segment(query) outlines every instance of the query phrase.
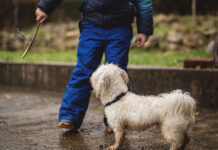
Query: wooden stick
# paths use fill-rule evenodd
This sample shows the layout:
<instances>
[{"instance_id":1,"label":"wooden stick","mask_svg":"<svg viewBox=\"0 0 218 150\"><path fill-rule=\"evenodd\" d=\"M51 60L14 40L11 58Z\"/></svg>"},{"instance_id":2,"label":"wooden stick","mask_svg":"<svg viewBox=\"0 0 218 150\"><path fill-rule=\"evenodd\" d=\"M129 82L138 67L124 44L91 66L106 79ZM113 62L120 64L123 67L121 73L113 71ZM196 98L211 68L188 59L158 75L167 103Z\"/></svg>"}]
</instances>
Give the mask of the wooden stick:
<instances>
[{"instance_id":1,"label":"wooden stick","mask_svg":"<svg viewBox=\"0 0 218 150\"><path fill-rule=\"evenodd\" d=\"M34 35L33 39L30 41L28 46L22 56L23 59L33 44L37 35L40 25L40 22L38 22L37 28Z\"/></svg>"}]
</instances>

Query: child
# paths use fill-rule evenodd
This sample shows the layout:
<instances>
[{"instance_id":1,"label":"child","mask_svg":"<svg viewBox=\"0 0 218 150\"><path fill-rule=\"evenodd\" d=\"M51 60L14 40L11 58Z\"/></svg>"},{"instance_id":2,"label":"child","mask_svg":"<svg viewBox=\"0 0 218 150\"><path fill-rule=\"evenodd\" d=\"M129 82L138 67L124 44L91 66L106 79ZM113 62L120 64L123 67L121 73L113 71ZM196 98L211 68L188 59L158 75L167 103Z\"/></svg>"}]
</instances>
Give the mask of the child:
<instances>
[{"instance_id":1,"label":"child","mask_svg":"<svg viewBox=\"0 0 218 150\"><path fill-rule=\"evenodd\" d=\"M96 69L100 63L103 53L105 53L105 62L116 64L127 71L128 58L129 48L132 37L132 27L131 25L135 15L137 19L137 27L138 33L136 41L138 47L142 47L149 37L153 32L152 2L152 0L82 0L79 9L82 14L82 18L79 24L80 32L80 36L77 54L77 64L72 73L68 84L65 91L59 113L59 127L67 128L75 130L81 126L83 119L89 103L90 94L92 89L89 82L89 79L91 75ZM44 22L48 16L62 0L41 0L36 11L37 21ZM111 128L107 128L108 132L110 132Z\"/></svg>"}]
</instances>

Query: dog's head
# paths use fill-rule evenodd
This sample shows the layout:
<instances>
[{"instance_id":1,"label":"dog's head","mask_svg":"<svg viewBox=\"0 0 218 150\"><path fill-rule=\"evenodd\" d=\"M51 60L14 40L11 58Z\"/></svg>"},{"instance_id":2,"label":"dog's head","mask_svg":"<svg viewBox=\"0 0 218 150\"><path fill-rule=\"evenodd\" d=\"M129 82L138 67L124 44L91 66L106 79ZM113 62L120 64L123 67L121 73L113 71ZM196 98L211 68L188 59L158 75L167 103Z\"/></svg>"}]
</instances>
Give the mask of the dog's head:
<instances>
[{"instance_id":1,"label":"dog's head","mask_svg":"<svg viewBox=\"0 0 218 150\"><path fill-rule=\"evenodd\" d=\"M105 65L101 65L92 75L90 79L91 84L93 88L93 92L96 96L98 98L106 97L108 94L108 97L113 97L113 94L115 94L121 91L122 92L127 90L128 76L126 72L124 70L113 64L103 64Z\"/></svg>"}]
</instances>

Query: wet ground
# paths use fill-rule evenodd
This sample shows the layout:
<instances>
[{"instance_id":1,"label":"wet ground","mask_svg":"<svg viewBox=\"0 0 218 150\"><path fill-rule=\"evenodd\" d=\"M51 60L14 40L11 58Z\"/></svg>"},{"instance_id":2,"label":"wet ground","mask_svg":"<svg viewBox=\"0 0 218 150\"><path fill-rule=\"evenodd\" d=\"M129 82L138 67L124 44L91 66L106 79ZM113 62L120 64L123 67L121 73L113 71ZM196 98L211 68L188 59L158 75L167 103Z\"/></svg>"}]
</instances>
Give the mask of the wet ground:
<instances>
[{"instance_id":1,"label":"wet ground","mask_svg":"<svg viewBox=\"0 0 218 150\"><path fill-rule=\"evenodd\" d=\"M99 101L92 98L85 118L81 129L76 132L58 128L57 125L58 111L62 98L63 92L41 91L32 90L24 88L13 88L0 86L0 149L3 150L9 149L10 150L24 150L29 149L33 150L48 149L55 149L90 150L99 150L104 149L114 142L113 134L108 135L104 133L104 127L102 118L103 118L101 105ZM186 150L218 150L218 109L209 110L204 108L197 113L197 121L195 126L191 135L191 141ZM153 127L141 132L133 131L127 131L125 141L121 148L123 150L166 150L170 148L165 144L158 127Z\"/></svg>"}]
</instances>

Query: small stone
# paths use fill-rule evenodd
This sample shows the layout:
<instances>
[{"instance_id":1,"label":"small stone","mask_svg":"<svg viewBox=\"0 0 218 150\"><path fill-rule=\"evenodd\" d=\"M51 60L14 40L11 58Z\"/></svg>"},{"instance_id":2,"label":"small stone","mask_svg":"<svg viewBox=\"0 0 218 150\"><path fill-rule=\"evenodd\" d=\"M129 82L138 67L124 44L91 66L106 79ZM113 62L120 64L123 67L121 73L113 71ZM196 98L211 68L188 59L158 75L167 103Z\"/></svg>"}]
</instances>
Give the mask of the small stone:
<instances>
[{"instance_id":1,"label":"small stone","mask_svg":"<svg viewBox=\"0 0 218 150\"><path fill-rule=\"evenodd\" d=\"M12 97L10 95L6 94L4 95L6 99L12 99Z\"/></svg>"},{"instance_id":2,"label":"small stone","mask_svg":"<svg viewBox=\"0 0 218 150\"><path fill-rule=\"evenodd\" d=\"M199 46L203 45L205 40L202 34L203 33L191 33L189 34L185 36L184 35L183 41L184 45L188 47L195 48L199 47Z\"/></svg>"},{"instance_id":3,"label":"small stone","mask_svg":"<svg viewBox=\"0 0 218 150\"><path fill-rule=\"evenodd\" d=\"M161 45L160 44L164 37L161 35L153 35L151 36L150 36L148 40L145 44L144 47L147 48L157 48Z\"/></svg>"},{"instance_id":4,"label":"small stone","mask_svg":"<svg viewBox=\"0 0 218 150\"><path fill-rule=\"evenodd\" d=\"M213 51L214 46L215 42L216 41L210 41L207 46L205 50L206 53L212 53Z\"/></svg>"},{"instance_id":5,"label":"small stone","mask_svg":"<svg viewBox=\"0 0 218 150\"><path fill-rule=\"evenodd\" d=\"M170 31L167 36L167 41L171 43L181 44L182 42L182 35L179 33L174 31Z\"/></svg>"}]
</instances>

